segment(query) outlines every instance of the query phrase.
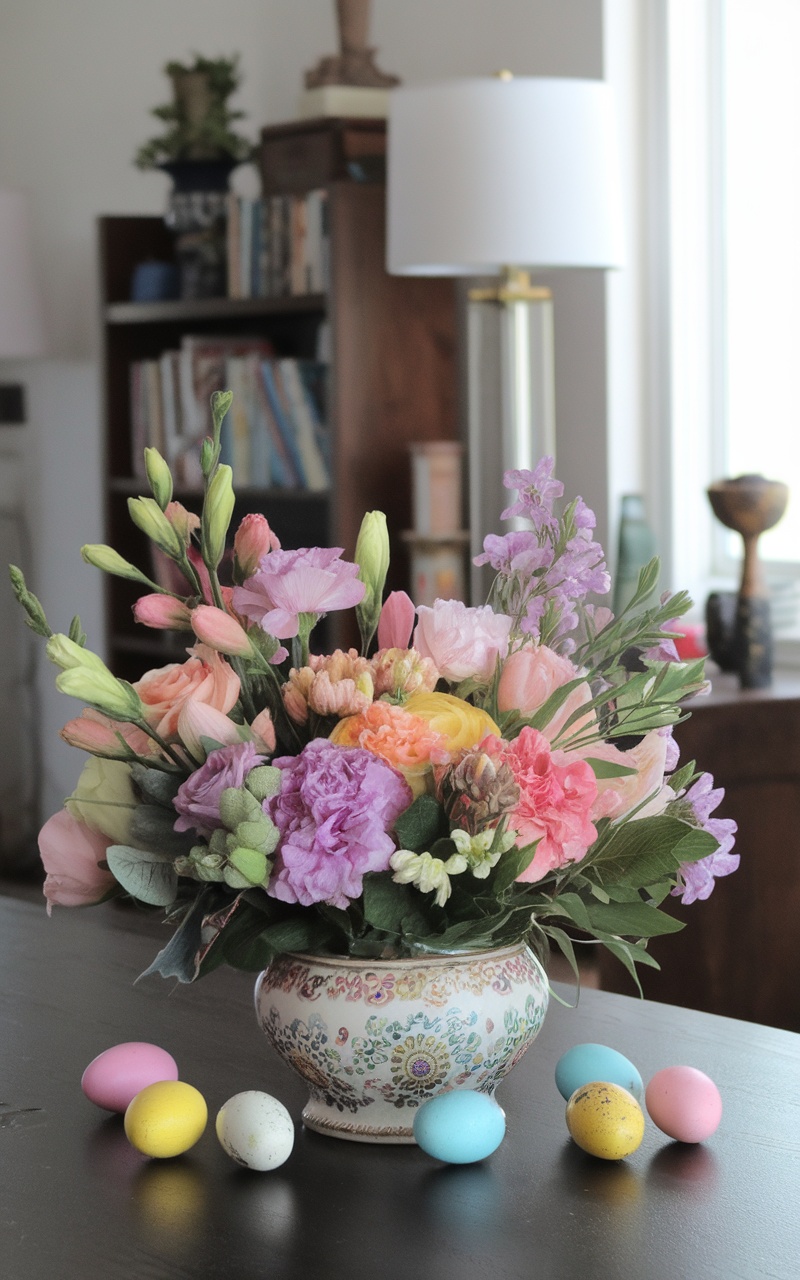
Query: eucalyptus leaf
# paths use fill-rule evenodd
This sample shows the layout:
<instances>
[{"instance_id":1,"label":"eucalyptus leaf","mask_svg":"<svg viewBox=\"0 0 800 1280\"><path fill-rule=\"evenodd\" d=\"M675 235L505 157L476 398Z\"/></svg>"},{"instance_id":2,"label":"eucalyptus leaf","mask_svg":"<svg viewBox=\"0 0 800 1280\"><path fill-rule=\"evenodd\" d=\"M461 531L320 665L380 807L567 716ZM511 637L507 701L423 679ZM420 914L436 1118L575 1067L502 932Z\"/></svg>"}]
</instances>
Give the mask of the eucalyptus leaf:
<instances>
[{"instance_id":1,"label":"eucalyptus leaf","mask_svg":"<svg viewBox=\"0 0 800 1280\"><path fill-rule=\"evenodd\" d=\"M235 831L239 824L258 819L264 814L257 799L244 787L230 787L223 790L220 802L220 817L227 828L231 831Z\"/></svg>"},{"instance_id":2,"label":"eucalyptus leaf","mask_svg":"<svg viewBox=\"0 0 800 1280\"><path fill-rule=\"evenodd\" d=\"M161 854L146 852L125 845L111 845L106 852L106 861L114 877L131 896L148 905L169 906L177 896L178 878L171 858Z\"/></svg>"},{"instance_id":3,"label":"eucalyptus leaf","mask_svg":"<svg viewBox=\"0 0 800 1280\"><path fill-rule=\"evenodd\" d=\"M280 790L282 774L280 769L267 765L257 767L250 771L245 784L247 788L259 802L263 802L266 798L276 795Z\"/></svg>"},{"instance_id":4,"label":"eucalyptus leaf","mask_svg":"<svg viewBox=\"0 0 800 1280\"><path fill-rule=\"evenodd\" d=\"M192 834L174 831L175 810L170 813L158 804L143 804L136 807L133 811L130 830L130 838L137 845L156 850L165 857L172 858L186 856L190 853L193 842Z\"/></svg>"},{"instance_id":5,"label":"eucalyptus leaf","mask_svg":"<svg viewBox=\"0 0 800 1280\"><path fill-rule=\"evenodd\" d=\"M199 974L199 954L202 942L202 926L208 899L202 893L195 901L166 945L160 950L152 963L137 977L137 982L148 976L158 974L164 978L175 977L182 983L191 983Z\"/></svg>"},{"instance_id":6,"label":"eucalyptus leaf","mask_svg":"<svg viewBox=\"0 0 800 1280\"><path fill-rule=\"evenodd\" d=\"M131 778L143 798L170 810L173 814L173 822L175 814L173 802L183 780L182 776L166 773L146 766L139 762L133 762L130 767Z\"/></svg>"}]
</instances>

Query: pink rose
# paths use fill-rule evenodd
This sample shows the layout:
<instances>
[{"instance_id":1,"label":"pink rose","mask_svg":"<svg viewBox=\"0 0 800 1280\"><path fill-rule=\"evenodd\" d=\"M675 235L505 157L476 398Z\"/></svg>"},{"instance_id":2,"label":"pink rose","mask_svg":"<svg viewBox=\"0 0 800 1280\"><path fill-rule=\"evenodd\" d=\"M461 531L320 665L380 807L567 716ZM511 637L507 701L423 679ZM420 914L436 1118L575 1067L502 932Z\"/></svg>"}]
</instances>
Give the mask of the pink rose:
<instances>
[{"instance_id":1,"label":"pink rose","mask_svg":"<svg viewBox=\"0 0 800 1280\"><path fill-rule=\"evenodd\" d=\"M74 906L94 904L102 900L116 883L112 873L100 866L112 841L75 818L67 810L62 810L49 819L40 831L38 843L42 862L47 873L44 889L50 915L53 905Z\"/></svg>"},{"instance_id":2,"label":"pink rose","mask_svg":"<svg viewBox=\"0 0 800 1280\"><path fill-rule=\"evenodd\" d=\"M443 678L454 683L472 677L487 682L493 677L497 661L505 657L512 620L507 615L495 613L490 606L469 607L459 601L437 599L432 607L418 606L418 623L414 633L414 647L424 657L430 658Z\"/></svg>"},{"instance_id":3,"label":"pink rose","mask_svg":"<svg viewBox=\"0 0 800 1280\"><path fill-rule=\"evenodd\" d=\"M582 750L581 755L588 759L594 759L635 769L637 773L606 779L598 779L597 785L598 795L591 814L593 821L605 816L617 820L639 805L644 806L634 815L637 819L661 814L675 793L664 780L666 757L671 738L657 730L651 730L630 750L622 751L609 742L594 743ZM642 803L651 796L647 804Z\"/></svg>"},{"instance_id":4,"label":"pink rose","mask_svg":"<svg viewBox=\"0 0 800 1280\"><path fill-rule=\"evenodd\" d=\"M506 744L489 737L480 745L488 754L501 757L511 768L515 780L520 789L520 798L508 818L509 826L518 832L518 847L539 840L532 862L517 879L526 882L535 882L551 871L582 859L596 838L597 832L589 818L597 793L597 783L591 767L579 757L551 747L545 735L526 726L516 739Z\"/></svg>"},{"instance_id":5,"label":"pink rose","mask_svg":"<svg viewBox=\"0 0 800 1280\"><path fill-rule=\"evenodd\" d=\"M523 647L505 659L497 690L498 709L503 712L515 710L526 716L536 713L559 687L580 678L582 674L569 659L561 656L545 645ZM570 716L583 705L591 700L592 694L588 682L584 681L569 694L566 700L541 730L550 742L554 740ZM595 712L591 711L572 724L567 731L568 735L596 722Z\"/></svg>"},{"instance_id":6,"label":"pink rose","mask_svg":"<svg viewBox=\"0 0 800 1280\"><path fill-rule=\"evenodd\" d=\"M148 723L165 739L176 738L181 710L188 698L204 703L219 711L227 713L233 708L239 696L240 684L239 678L226 661L216 651L198 643L189 651L191 655L183 664L172 664L146 673L134 686L145 707Z\"/></svg>"}]
</instances>

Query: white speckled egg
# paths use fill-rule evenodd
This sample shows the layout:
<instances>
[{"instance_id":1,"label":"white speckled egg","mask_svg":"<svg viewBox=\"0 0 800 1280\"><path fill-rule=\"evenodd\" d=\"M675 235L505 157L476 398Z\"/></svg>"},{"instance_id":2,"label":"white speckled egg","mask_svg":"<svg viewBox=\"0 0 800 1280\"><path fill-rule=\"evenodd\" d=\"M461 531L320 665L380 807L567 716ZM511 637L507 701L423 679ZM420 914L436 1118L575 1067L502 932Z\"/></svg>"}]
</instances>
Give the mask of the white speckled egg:
<instances>
[{"instance_id":1,"label":"white speckled egg","mask_svg":"<svg viewBox=\"0 0 800 1280\"><path fill-rule=\"evenodd\" d=\"M225 1152L240 1165L255 1171L267 1171L277 1168L288 1159L294 1145L294 1124L285 1106L275 1098L263 1092L253 1090L241 1092L229 1099L218 1112L216 1119L216 1134Z\"/></svg>"}]
</instances>

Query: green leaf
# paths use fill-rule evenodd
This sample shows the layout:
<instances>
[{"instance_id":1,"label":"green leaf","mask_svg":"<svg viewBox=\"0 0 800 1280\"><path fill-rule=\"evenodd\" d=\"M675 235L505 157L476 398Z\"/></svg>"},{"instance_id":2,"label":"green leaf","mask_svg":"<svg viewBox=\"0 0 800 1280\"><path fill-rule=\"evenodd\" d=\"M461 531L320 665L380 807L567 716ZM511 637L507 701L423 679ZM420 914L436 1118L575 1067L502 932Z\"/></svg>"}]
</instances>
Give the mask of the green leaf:
<instances>
[{"instance_id":1,"label":"green leaf","mask_svg":"<svg viewBox=\"0 0 800 1280\"><path fill-rule=\"evenodd\" d=\"M130 839L135 845L150 849L157 849L164 858L172 858L189 855L194 838L191 833L182 833L174 831L175 811L171 813L159 805L142 804L135 807L131 818Z\"/></svg>"},{"instance_id":2,"label":"green leaf","mask_svg":"<svg viewBox=\"0 0 800 1280\"><path fill-rule=\"evenodd\" d=\"M183 779L175 774L169 774L157 769L150 768L136 761L130 767L132 781L144 799L149 800L167 809L174 815L173 799L177 794Z\"/></svg>"},{"instance_id":3,"label":"green leaf","mask_svg":"<svg viewBox=\"0 0 800 1280\"><path fill-rule=\"evenodd\" d=\"M674 772L667 780L670 786L676 794L680 793L689 785L695 775L696 767L695 761L691 761Z\"/></svg>"},{"instance_id":4,"label":"green leaf","mask_svg":"<svg viewBox=\"0 0 800 1280\"><path fill-rule=\"evenodd\" d=\"M387 873L368 873L363 880L363 910L366 923L376 929L396 937L402 936L404 931L427 933L431 928L430 912L438 912L439 918L443 918L442 909L428 903L425 897L414 886L395 883Z\"/></svg>"},{"instance_id":5,"label":"green leaf","mask_svg":"<svg viewBox=\"0 0 800 1280\"><path fill-rule=\"evenodd\" d=\"M592 868L600 872L604 886L617 885L639 887L644 884L656 883L675 874L681 863L695 860L714 852L718 843L709 833L692 828L680 820L663 815L651 818L632 820L607 829L610 834L597 854L590 859Z\"/></svg>"},{"instance_id":6,"label":"green leaf","mask_svg":"<svg viewBox=\"0 0 800 1280\"><path fill-rule=\"evenodd\" d=\"M202 943L202 926L208 900L206 894L202 893L195 901L166 945L158 953L154 960L137 978L137 982L148 976L158 974L164 978L175 977L182 983L191 983L199 974L199 954Z\"/></svg>"},{"instance_id":7,"label":"green leaf","mask_svg":"<svg viewBox=\"0 0 800 1280\"><path fill-rule=\"evenodd\" d=\"M142 851L125 845L111 845L106 852L106 860L114 877L131 896L148 905L169 906L175 899L177 894L178 878L171 859L165 855Z\"/></svg>"},{"instance_id":8,"label":"green leaf","mask_svg":"<svg viewBox=\"0 0 800 1280\"><path fill-rule=\"evenodd\" d=\"M665 913L658 908L640 900L636 903L607 903L591 902L586 904L586 912L590 925L590 931L596 934L598 930L606 933L637 938L648 938L678 932L684 928L684 923Z\"/></svg>"},{"instance_id":9,"label":"green leaf","mask_svg":"<svg viewBox=\"0 0 800 1280\"><path fill-rule=\"evenodd\" d=\"M498 897L514 884L520 874L525 871L534 858L538 842L537 840L520 848L515 846L502 855L491 874L491 884L492 892Z\"/></svg>"},{"instance_id":10,"label":"green leaf","mask_svg":"<svg viewBox=\"0 0 800 1280\"><path fill-rule=\"evenodd\" d=\"M598 779L606 779L634 775L637 773L637 769L588 756L584 758L586 763L590 765Z\"/></svg>"},{"instance_id":11,"label":"green leaf","mask_svg":"<svg viewBox=\"0 0 800 1280\"><path fill-rule=\"evenodd\" d=\"M442 806L430 795L424 794L416 799L412 804L396 821L395 828L399 848L417 852L427 851L438 836L448 834Z\"/></svg>"}]
</instances>

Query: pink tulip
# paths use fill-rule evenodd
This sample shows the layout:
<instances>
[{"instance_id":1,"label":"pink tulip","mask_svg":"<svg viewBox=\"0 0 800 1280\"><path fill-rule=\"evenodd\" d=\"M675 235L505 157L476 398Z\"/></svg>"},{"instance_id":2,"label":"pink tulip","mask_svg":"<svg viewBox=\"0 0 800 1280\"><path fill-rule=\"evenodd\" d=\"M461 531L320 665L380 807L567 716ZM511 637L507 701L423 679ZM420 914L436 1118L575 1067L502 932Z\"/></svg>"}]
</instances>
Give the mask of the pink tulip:
<instances>
[{"instance_id":1,"label":"pink tulip","mask_svg":"<svg viewBox=\"0 0 800 1280\"><path fill-rule=\"evenodd\" d=\"M545 645L528 646L513 653L505 660L498 685L497 696L498 709L503 712L516 710L527 717L540 709L557 689L580 678L584 674L568 659L558 654ZM592 699L589 683L585 680L570 692L565 701L541 730L551 743L573 713ZM591 711L568 727L567 736L596 722L595 712Z\"/></svg>"},{"instance_id":2,"label":"pink tulip","mask_svg":"<svg viewBox=\"0 0 800 1280\"><path fill-rule=\"evenodd\" d=\"M180 600L168 595L155 593L139 597L133 607L134 618L137 622L152 628L170 630L192 630L191 610Z\"/></svg>"},{"instance_id":3,"label":"pink tulip","mask_svg":"<svg viewBox=\"0 0 800 1280\"><path fill-rule=\"evenodd\" d=\"M91 708L85 708L81 715L71 720L62 728L60 736L70 745L95 755L128 760L130 754L120 742L120 736L135 755L146 756L158 753L158 747L148 735L131 724L115 721Z\"/></svg>"},{"instance_id":4,"label":"pink tulip","mask_svg":"<svg viewBox=\"0 0 800 1280\"><path fill-rule=\"evenodd\" d=\"M228 655L246 657L252 653L252 646L246 632L239 622L223 610L207 605L200 605L191 611L191 625L200 641L217 651Z\"/></svg>"},{"instance_id":5,"label":"pink tulip","mask_svg":"<svg viewBox=\"0 0 800 1280\"><path fill-rule=\"evenodd\" d=\"M48 903L47 911L51 914L53 905L73 906L94 904L102 900L116 884L113 875L99 865L104 859L111 841L79 821L63 809L47 821L39 834L39 851L47 874L44 886L44 893Z\"/></svg>"},{"instance_id":6,"label":"pink tulip","mask_svg":"<svg viewBox=\"0 0 800 1280\"><path fill-rule=\"evenodd\" d=\"M251 730L256 740L256 747L262 744L268 754L272 754L276 746L276 737L274 725L269 710L264 708L256 717L251 726Z\"/></svg>"},{"instance_id":7,"label":"pink tulip","mask_svg":"<svg viewBox=\"0 0 800 1280\"><path fill-rule=\"evenodd\" d=\"M407 649L409 646L415 618L415 606L405 591L394 591L387 596L381 611L377 633L379 650L394 648Z\"/></svg>"},{"instance_id":8,"label":"pink tulip","mask_svg":"<svg viewBox=\"0 0 800 1280\"><path fill-rule=\"evenodd\" d=\"M206 754L201 740L205 737L218 743L223 746L236 745L243 740L241 728L223 712L197 699L189 697L183 704L178 715L177 732L181 741L190 753L197 759L203 760Z\"/></svg>"},{"instance_id":9,"label":"pink tulip","mask_svg":"<svg viewBox=\"0 0 800 1280\"><path fill-rule=\"evenodd\" d=\"M243 580L255 573L261 559L271 551L280 549L281 544L271 529L266 517L259 513L250 513L244 517L239 526L234 539L234 554L238 580Z\"/></svg>"}]
</instances>

